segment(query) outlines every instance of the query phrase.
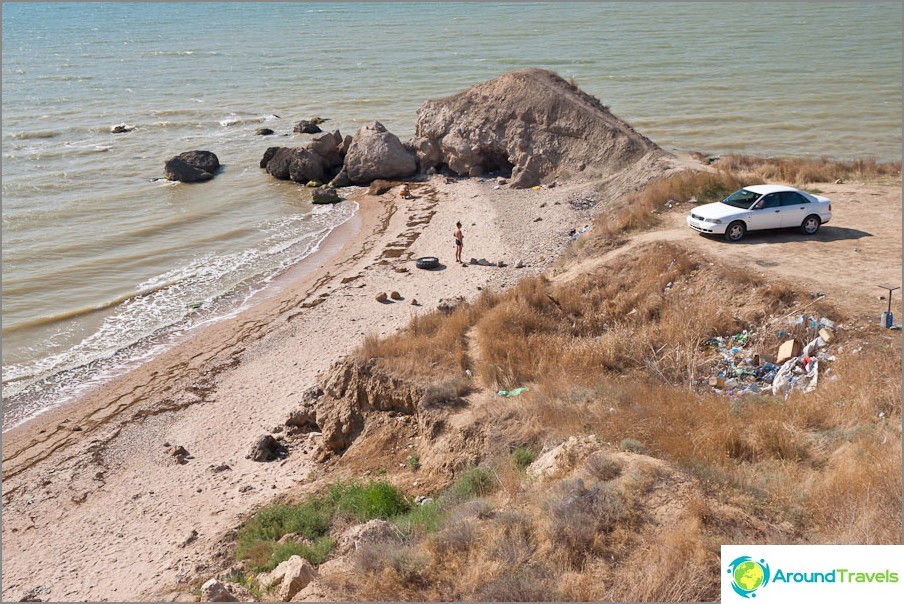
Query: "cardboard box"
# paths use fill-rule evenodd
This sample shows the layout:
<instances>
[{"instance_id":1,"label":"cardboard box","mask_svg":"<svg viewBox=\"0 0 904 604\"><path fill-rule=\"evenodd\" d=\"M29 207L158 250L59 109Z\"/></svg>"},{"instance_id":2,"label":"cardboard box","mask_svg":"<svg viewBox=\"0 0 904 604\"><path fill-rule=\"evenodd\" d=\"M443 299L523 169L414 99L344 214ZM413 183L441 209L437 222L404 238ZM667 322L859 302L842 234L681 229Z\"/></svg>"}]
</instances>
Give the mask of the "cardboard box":
<instances>
[{"instance_id":1,"label":"cardboard box","mask_svg":"<svg viewBox=\"0 0 904 604\"><path fill-rule=\"evenodd\" d=\"M825 328L821 328L818 333L823 340L826 344L830 343L834 337L831 331Z\"/></svg>"},{"instance_id":2,"label":"cardboard box","mask_svg":"<svg viewBox=\"0 0 904 604\"><path fill-rule=\"evenodd\" d=\"M799 356L801 352L801 345L795 340L786 340L779 348L776 358L776 364L781 365L789 359Z\"/></svg>"},{"instance_id":3,"label":"cardboard box","mask_svg":"<svg viewBox=\"0 0 904 604\"><path fill-rule=\"evenodd\" d=\"M725 383L725 378L717 377L713 377L709 379L709 386L716 388L723 388Z\"/></svg>"}]
</instances>

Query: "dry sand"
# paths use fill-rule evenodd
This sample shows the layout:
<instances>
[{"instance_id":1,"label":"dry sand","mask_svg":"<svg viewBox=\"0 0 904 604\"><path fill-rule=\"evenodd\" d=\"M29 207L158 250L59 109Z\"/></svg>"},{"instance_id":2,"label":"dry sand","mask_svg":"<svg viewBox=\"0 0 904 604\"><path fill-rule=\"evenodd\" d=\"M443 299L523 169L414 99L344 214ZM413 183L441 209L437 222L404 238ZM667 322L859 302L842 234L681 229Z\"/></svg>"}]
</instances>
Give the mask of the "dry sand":
<instances>
[{"instance_id":1,"label":"dry sand","mask_svg":"<svg viewBox=\"0 0 904 604\"><path fill-rule=\"evenodd\" d=\"M569 244L568 230L589 223L589 212L573 209L567 201L592 191L583 184L534 191L497 188L493 180L469 179L450 182L438 176L412 188L413 200L400 199L396 188L381 197L361 197L359 216L331 235L322 253L281 280L269 299L236 317L210 326L177 347L63 409L47 413L3 435L3 600L17 600L32 589L44 600L119 600L158 599L184 581L204 575L213 551L242 518L277 495L308 480L318 465L311 460L314 441L300 443L283 462L258 463L245 458L255 439L281 425L322 371L357 347L367 334L386 335L406 324L412 316L432 310L443 298L474 298L482 288L505 289L527 273L547 268ZM456 220L461 220L465 237L464 257L508 262L507 268L455 265L452 233ZM414 258L437 255L443 264L437 271L415 269ZM167 452L166 444L184 446L191 456L180 466ZM375 301L376 293L398 291L403 300L382 304ZM523 269L513 268L518 259L529 265Z\"/></svg>"}]
</instances>

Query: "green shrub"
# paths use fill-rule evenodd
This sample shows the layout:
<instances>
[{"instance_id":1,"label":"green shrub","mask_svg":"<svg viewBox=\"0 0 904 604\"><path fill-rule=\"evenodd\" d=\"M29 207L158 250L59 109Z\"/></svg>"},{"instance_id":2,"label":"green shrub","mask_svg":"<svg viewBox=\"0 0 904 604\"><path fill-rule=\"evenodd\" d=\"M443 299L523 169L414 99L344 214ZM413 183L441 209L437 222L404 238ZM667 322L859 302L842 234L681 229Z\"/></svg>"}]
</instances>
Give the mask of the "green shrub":
<instances>
[{"instance_id":1,"label":"green shrub","mask_svg":"<svg viewBox=\"0 0 904 604\"><path fill-rule=\"evenodd\" d=\"M265 568L260 569L262 572L271 570L279 564L294 555L298 555L307 560L314 565L319 565L327 560L334 546L334 541L329 537L322 537L310 545L302 543L291 541L281 544L274 544L270 557Z\"/></svg>"},{"instance_id":2,"label":"green shrub","mask_svg":"<svg viewBox=\"0 0 904 604\"><path fill-rule=\"evenodd\" d=\"M330 518L329 510L325 508L320 500L316 499L294 506L278 504L264 508L253 517L251 521L241 528L238 533L238 544L237 555L241 558L246 557L241 554L260 541L276 541L286 534L295 533L304 538L314 540L326 534L329 528Z\"/></svg>"},{"instance_id":3,"label":"green shrub","mask_svg":"<svg viewBox=\"0 0 904 604\"><path fill-rule=\"evenodd\" d=\"M414 505L408 512L393 519L392 522L403 534L408 535L432 533L438 531L445 517L445 511L440 501L435 500L423 505Z\"/></svg>"},{"instance_id":4,"label":"green shrub","mask_svg":"<svg viewBox=\"0 0 904 604\"><path fill-rule=\"evenodd\" d=\"M494 491L497 485L491 472L487 469L478 467L467 470L456 480L450 488L451 494L461 499L469 499L475 497L488 495Z\"/></svg>"},{"instance_id":5,"label":"green shrub","mask_svg":"<svg viewBox=\"0 0 904 604\"><path fill-rule=\"evenodd\" d=\"M512 456L515 463L519 469L523 470L533 463L537 457L535 452L531 449L526 447L518 447L512 451Z\"/></svg>"},{"instance_id":6,"label":"green shrub","mask_svg":"<svg viewBox=\"0 0 904 604\"><path fill-rule=\"evenodd\" d=\"M377 518L388 519L408 512L409 506L403 495L396 487L385 481L374 481L365 485L354 483L338 483L330 489L327 498L331 505L338 513L362 522Z\"/></svg>"},{"instance_id":7,"label":"green shrub","mask_svg":"<svg viewBox=\"0 0 904 604\"><path fill-rule=\"evenodd\" d=\"M237 538L236 559L247 560L250 568L256 572L269 571L293 555L299 555L316 565L326 560L332 551L333 541L327 535L334 516L339 515L362 522L377 518L388 519L408 512L409 506L401 492L388 482L372 482L365 485L354 483L336 483L326 494L314 497L299 505L276 504L263 509L238 531ZM296 541L281 544L277 541L288 533L295 533L301 538L313 541L310 545Z\"/></svg>"},{"instance_id":8,"label":"green shrub","mask_svg":"<svg viewBox=\"0 0 904 604\"><path fill-rule=\"evenodd\" d=\"M410 454L406 459L406 466L413 471L417 471L420 467L420 459L418 454Z\"/></svg>"}]
</instances>

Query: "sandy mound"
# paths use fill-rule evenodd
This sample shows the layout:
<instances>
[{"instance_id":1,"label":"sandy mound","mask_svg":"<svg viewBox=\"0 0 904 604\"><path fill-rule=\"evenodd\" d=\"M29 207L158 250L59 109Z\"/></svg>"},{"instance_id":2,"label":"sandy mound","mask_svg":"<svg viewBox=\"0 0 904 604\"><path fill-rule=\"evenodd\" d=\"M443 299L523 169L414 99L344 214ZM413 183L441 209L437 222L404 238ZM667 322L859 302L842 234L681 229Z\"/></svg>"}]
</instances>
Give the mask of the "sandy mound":
<instances>
[{"instance_id":1,"label":"sandy mound","mask_svg":"<svg viewBox=\"0 0 904 604\"><path fill-rule=\"evenodd\" d=\"M449 97L425 102L419 110L415 137L410 143L417 152L421 170L446 167L459 174L474 176L493 171L512 172L512 187L526 187L579 174L585 177L606 179L626 170L642 170L670 156L651 141L614 116L599 100L585 93L552 72L533 68L508 73Z\"/></svg>"}]
</instances>

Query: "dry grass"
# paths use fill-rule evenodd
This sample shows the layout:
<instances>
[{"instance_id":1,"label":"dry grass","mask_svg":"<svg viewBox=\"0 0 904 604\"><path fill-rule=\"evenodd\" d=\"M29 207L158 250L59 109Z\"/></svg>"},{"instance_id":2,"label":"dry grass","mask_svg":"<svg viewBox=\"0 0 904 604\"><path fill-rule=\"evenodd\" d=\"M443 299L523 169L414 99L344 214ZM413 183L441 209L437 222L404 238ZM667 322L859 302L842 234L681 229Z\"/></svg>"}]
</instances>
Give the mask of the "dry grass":
<instances>
[{"instance_id":1,"label":"dry grass","mask_svg":"<svg viewBox=\"0 0 904 604\"><path fill-rule=\"evenodd\" d=\"M826 158L813 159L791 158L766 158L747 155L725 155L712 164L717 168L735 173L759 177L768 181L790 184L803 185L810 183L833 182L838 179L865 182L888 179L900 178L902 165L900 161L892 162L879 162L875 158L861 159L850 161L839 161Z\"/></svg>"},{"instance_id":2,"label":"dry grass","mask_svg":"<svg viewBox=\"0 0 904 604\"><path fill-rule=\"evenodd\" d=\"M726 169L719 169L714 172L688 171L655 181L640 191L629 195L619 201L617 205L598 215L594 222L593 233L597 243L611 239L623 233L650 227L658 221L657 213L669 202L685 202L693 198L702 203L715 202L744 186L761 183L761 178L751 178L743 180Z\"/></svg>"},{"instance_id":3,"label":"dry grass","mask_svg":"<svg viewBox=\"0 0 904 604\"><path fill-rule=\"evenodd\" d=\"M486 291L478 300L470 304L463 302L449 313L435 312L415 317L406 328L386 338L368 336L357 353L362 360L374 358L379 359L383 367L398 375L415 378L459 376L469 367L465 334L474 322L474 318L495 302L495 296Z\"/></svg>"},{"instance_id":4,"label":"dry grass","mask_svg":"<svg viewBox=\"0 0 904 604\"><path fill-rule=\"evenodd\" d=\"M446 315L437 312L417 319L407 330L384 340L369 339L361 355L386 359L399 371L437 384L428 396L431 413L470 404L473 426L479 426L488 445L481 467L461 474L443 497L435 531L412 532L403 547L372 547L359 552L358 579L341 594L347 598L377 600L573 600L698 601L718 598L719 544L738 542L899 543L901 534L901 342L876 328L839 332L829 352L838 357L812 394L794 393L787 399L763 395L731 401L697 386L709 369L707 339L757 328L757 349L771 352L788 335L776 336L780 327L801 338L803 329L787 325L784 317L812 299L790 288L729 267L708 265L679 245L655 243L561 286L541 277L526 278L505 294L489 294ZM705 190L718 197L745 184L724 170L709 174L685 174L653 185L634 199L646 212L611 213L603 235L645 226L652 208ZM588 433L609 446L569 465L554 482L530 479L520 459L550 443ZM530 387L519 397L469 396L469 388ZM866 177L882 176L887 168L867 163L845 167ZM848 322L825 302L809 306L809 312ZM459 376L466 367L480 378L466 385ZM783 174L812 176L788 162ZM479 360L468 347L474 338L480 344ZM767 164L750 161L742 166L759 169ZM779 178L764 171L760 178Z\"/></svg>"}]
</instances>

